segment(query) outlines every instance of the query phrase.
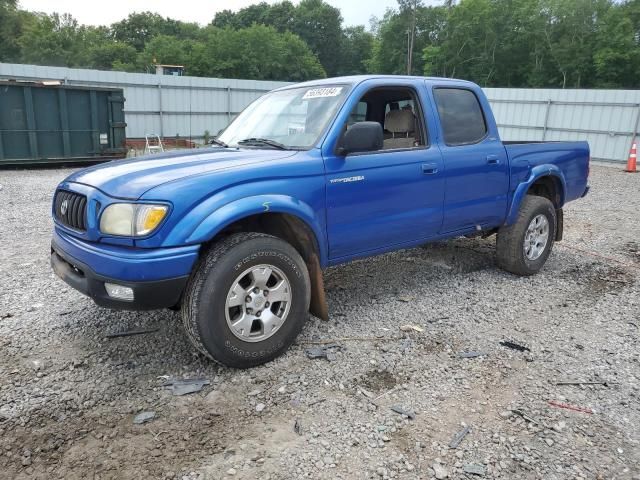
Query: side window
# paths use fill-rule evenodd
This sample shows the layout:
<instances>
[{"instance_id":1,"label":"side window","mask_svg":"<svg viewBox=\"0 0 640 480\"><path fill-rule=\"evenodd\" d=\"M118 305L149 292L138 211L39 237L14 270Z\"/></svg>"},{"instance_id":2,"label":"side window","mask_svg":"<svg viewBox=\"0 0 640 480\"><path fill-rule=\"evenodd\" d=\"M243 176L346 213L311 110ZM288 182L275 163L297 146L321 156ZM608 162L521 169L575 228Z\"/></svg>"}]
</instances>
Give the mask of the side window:
<instances>
[{"instance_id":1,"label":"side window","mask_svg":"<svg viewBox=\"0 0 640 480\"><path fill-rule=\"evenodd\" d=\"M452 146L477 143L487 134L487 128L482 109L475 94L470 90L455 88L435 88L434 95L443 131L445 143Z\"/></svg>"},{"instance_id":2,"label":"side window","mask_svg":"<svg viewBox=\"0 0 640 480\"><path fill-rule=\"evenodd\" d=\"M350 126L355 123L365 121L367 117L368 104L364 101L359 101L356 105L351 112L348 120L347 125Z\"/></svg>"}]
</instances>

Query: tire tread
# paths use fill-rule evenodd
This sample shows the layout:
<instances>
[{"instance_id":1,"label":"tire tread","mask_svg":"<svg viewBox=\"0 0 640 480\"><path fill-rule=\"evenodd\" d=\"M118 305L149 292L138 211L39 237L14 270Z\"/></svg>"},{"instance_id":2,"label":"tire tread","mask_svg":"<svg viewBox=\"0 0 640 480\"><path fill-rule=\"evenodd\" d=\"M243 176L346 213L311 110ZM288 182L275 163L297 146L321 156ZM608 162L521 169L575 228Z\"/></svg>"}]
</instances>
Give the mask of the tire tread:
<instances>
[{"instance_id":1,"label":"tire tread","mask_svg":"<svg viewBox=\"0 0 640 480\"><path fill-rule=\"evenodd\" d=\"M529 220L536 211L543 208L550 208L554 213L550 226L548 250L544 254L546 260L552 248L555 236L556 224L555 210L551 201L544 197L531 195L527 195L523 200L519 210L516 222L511 225L501 227L498 232L496 243L496 258L498 266L502 269L511 273L522 276L527 276L537 273L525 265L524 259L522 240L524 233L528 227Z\"/></svg>"}]
</instances>

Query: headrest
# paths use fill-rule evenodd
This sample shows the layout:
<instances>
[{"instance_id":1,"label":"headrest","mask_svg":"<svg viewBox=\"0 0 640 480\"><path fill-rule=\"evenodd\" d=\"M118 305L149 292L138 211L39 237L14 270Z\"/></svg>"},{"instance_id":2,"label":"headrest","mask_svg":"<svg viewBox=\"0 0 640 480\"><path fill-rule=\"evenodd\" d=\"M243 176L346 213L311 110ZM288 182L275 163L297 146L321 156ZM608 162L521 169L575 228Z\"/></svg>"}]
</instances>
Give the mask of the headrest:
<instances>
[{"instance_id":1,"label":"headrest","mask_svg":"<svg viewBox=\"0 0 640 480\"><path fill-rule=\"evenodd\" d=\"M399 103L397 102L391 102L390 101L389 106L390 111L399 110Z\"/></svg>"},{"instance_id":2,"label":"headrest","mask_svg":"<svg viewBox=\"0 0 640 480\"><path fill-rule=\"evenodd\" d=\"M386 114L384 127L388 132L397 133L413 132L415 128L414 116L412 112L408 110L391 110Z\"/></svg>"}]
</instances>

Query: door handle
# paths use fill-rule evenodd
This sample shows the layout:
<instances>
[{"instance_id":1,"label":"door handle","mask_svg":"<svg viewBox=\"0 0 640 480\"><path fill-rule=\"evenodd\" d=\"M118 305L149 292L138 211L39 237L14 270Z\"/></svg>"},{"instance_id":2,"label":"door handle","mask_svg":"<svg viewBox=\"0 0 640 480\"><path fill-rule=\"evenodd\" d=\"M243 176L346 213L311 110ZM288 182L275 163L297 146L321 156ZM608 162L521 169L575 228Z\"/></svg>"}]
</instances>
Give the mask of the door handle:
<instances>
[{"instance_id":1,"label":"door handle","mask_svg":"<svg viewBox=\"0 0 640 480\"><path fill-rule=\"evenodd\" d=\"M486 157L487 163L487 164L494 165L500 164L500 161L497 155L489 155Z\"/></svg>"},{"instance_id":2,"label":"door handle","mask_svg":"<svg viewBox=\"0 0 640 480\"><path fill-rule=\"evenodd\" d=\"M430 163L428 164L422 164L422 166L421 166L423 174L430 175L437 174L438 170L437 164Z\"/></svg>"}]
</instances>

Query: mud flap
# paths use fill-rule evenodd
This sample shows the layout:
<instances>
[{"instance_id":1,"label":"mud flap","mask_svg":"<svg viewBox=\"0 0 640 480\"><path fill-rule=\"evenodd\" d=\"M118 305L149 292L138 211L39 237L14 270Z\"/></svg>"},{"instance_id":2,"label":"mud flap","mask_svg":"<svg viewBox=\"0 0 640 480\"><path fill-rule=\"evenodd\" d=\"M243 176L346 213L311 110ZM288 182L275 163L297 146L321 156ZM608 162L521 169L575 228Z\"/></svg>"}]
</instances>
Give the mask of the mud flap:
<instances>
[{"instance_id":1,"label":"mud flap","mask_svg":"<svg viewBox=\"0 0 640 480\"><path fill-rule=\"evenodd\" d=\"M563 210L561 207L560 209L556 209L556 230L555 241L561 241L563 237L563 231L564 219Z\"/></svg>"},{"instance_id":2,"label":"mud flap","mask_svg":"<svg viewBox=\"0 0 640 480\"><path fill-rule=\"evenodd\" d=\"M310 313L323 320L328 321L329 318L323 279L323 275L317 255L314 253L309 256L307 263L307 265L311 282L311 292Z\"/></svg>"}]
</instances>

